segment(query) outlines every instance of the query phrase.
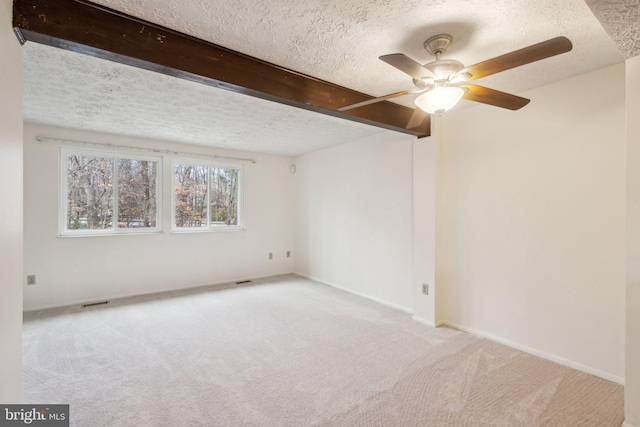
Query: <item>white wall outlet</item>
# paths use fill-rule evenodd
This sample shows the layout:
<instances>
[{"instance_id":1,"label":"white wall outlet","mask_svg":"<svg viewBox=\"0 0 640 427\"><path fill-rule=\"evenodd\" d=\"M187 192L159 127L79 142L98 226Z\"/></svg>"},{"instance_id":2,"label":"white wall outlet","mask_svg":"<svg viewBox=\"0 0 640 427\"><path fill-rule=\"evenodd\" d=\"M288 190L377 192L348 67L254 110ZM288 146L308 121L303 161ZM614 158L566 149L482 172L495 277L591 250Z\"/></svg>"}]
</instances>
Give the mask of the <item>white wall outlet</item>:
<instances>
[{"instance_id":1,"label":"white wall outlet","mask_svg":"<svg viewBox=\"0 0 640 427\"><path fill-rule=\"evenodd\" d=\"M30 285L36 285L36 275L28 275L27 278L27 284Z\"/></svg>"},{"instance_id":2,"label":"white wall outlet","mask_svg":"<svg viewBox=\"0 0 640 427\"><path fill-rule=\"evenodd\" d=\"M270 252L269 255L269 259L273 259L273 253Z\"/></svg>"},{"instance_id":3,"label":"white wall outlet","mask_svg":"<svg viewBox=\"0 0 640 427\"><path fill-rule=\"evenodd\" d=\"M423 283L422 286L422 293L426 295L430 294L429 293L429 285L425 283Z\"/></svg>"}]
</instances>

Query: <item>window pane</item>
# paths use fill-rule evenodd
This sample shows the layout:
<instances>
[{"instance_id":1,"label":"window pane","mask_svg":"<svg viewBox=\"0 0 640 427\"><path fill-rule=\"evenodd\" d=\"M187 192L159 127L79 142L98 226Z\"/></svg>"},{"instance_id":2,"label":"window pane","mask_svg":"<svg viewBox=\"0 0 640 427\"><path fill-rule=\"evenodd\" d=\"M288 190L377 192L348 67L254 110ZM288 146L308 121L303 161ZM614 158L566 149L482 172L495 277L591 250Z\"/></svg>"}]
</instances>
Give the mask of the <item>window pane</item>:
<instances>
[{"instance_id":1,"label":"window pane","mask_svg":"<svg viewBox=\"0 0 640 427\"><path fill-rule=\"evenodd\" d=\"M112 199L113 189L113 159L100 157L76 155L67 155L67 186L68 190L67 199L67 229L107 229L112 227L113 213Z\"/></svg>"},{"instance_id":2,"label":"window pane","mask_svg":"<svg viewBox=\"0 0 640 427\"><path fill-rule=\"evenodd\" d=\"M219 168L211 167L210 171L211 193L210 197L211 221L211 226L233 226L238 225L238 184L239 170L235 169Z\"/></svg>"},{"instance_id":3,"label":"window pane","mask_svg":"<svg viewBox=\"0 0 640 427\"><path fill-rule=\"evenodd\" d=\"M157 162L151 161L128 159L118 159L118 228L151 228L156 227L157 210L156 193Z\"/></svg>"},{"instance_id":4,"label":"window pane","mask_svg":"<svg viewBox=\"0 0 640 427\"><path fill-rule=\"evenodd\" d=\"M176 202L175 211L175 223L176 227L206 227L207 223L207 180L208 168L200 166L189 166L177 165L175 169L175 198Z\"/></svg>"}]
</instances>

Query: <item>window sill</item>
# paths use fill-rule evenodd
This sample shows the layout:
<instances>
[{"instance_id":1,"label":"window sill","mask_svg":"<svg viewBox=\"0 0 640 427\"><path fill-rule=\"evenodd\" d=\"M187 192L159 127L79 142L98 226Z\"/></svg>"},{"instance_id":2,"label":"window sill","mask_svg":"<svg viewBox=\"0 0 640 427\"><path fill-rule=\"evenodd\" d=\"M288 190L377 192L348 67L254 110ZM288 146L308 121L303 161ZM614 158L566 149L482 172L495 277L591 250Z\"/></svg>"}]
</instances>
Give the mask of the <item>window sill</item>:
<instances>
[{"instance_id":1,"label":"window sill","mask_svg":"<svg viewBox=\"0 0 640 427\"><path fill-rule=\"evenodd\" d=\"M58 238L66 238L89 237L128 236L145 235L161 235L165 233L161 230L150 230L148 231L124 232L95 233L89 232L74 233L70 233L58 234Z\"/></svg>"},{"instance_id":2,"label":"window sill","mask_svg":"<svg viewBox=\"0 0 640 427\"><path fill-rule=\"evenodd\" d=\"M171 233L180 234L205 233L221 233L242 232L247 231L246 228L215 228L175 228L171 230Z\"/></svg>"}]
</instances>

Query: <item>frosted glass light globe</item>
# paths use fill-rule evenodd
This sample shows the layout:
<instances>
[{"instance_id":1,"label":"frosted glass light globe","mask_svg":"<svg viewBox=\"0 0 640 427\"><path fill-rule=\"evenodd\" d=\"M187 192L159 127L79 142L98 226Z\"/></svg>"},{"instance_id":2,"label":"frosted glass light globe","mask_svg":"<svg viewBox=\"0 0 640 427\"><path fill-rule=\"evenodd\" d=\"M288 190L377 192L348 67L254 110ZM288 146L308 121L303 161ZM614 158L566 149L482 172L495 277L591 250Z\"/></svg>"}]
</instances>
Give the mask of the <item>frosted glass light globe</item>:
<instances>
[{"instance_id":1,"label":"frosted glass light globe","mask_svg":"<svg viewBox=\"0 0 640 427\"><path fill-rule=\"evenodd\" d=\"M458 87L437 87L421 95L415 99L415 105L424 111L430 114L441 114L455 106L462 97L464 93L464 90Z\"/></svg>"}]
</instances>

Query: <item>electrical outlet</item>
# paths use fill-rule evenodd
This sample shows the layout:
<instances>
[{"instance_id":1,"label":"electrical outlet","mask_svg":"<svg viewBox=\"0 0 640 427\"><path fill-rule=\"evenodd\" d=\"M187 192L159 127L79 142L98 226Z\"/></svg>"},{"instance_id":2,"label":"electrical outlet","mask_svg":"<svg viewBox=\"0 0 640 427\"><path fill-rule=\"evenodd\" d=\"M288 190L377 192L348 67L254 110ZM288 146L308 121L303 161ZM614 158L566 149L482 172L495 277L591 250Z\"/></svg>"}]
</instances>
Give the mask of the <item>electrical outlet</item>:
<instances>
[{"instance_id":1,"label":"electrical outlet","mask_svg":"<svg viewBox=\"0 0 640 427\"><path fill-rule=\"evenodd\" d=\"M36 285L36 275L28 275L27 278L27 284L30 285Z\"/></svg>"},{"instance_id":2,"label":"electrical outlet","mask_svg":"<svg viewBox=\"0 0 640 427\"><path fill-rule=\"evenodd\" d=\"M270 252L269 255L269 259L273 259L273 253Z\"/></svg>"},{"instance_id":3,"label":"electrical outlet","mask_svg":"<svg viewBox=\"0 0 640 427\"><path fill-rule=\"evenodd\" d=\"M430 294L429 293L429 285L425 283L423 283L422 286L422 293L426 295Z\"/></svg>"},{"instance_id":4,"label":"electrical outlet","mask_svg":"<svg viewBox=\"0 0 640 427\"><path fill-rule=\"evenodd\" d=\"M290 251L287 251L286 254L287 258L291 257L290 256Z\"/></svg>"}]
</instances>

